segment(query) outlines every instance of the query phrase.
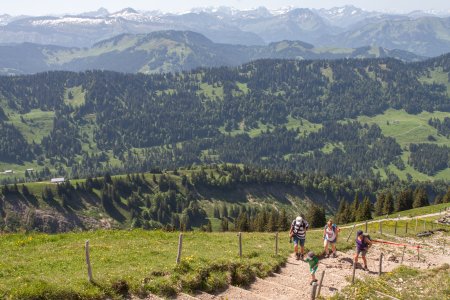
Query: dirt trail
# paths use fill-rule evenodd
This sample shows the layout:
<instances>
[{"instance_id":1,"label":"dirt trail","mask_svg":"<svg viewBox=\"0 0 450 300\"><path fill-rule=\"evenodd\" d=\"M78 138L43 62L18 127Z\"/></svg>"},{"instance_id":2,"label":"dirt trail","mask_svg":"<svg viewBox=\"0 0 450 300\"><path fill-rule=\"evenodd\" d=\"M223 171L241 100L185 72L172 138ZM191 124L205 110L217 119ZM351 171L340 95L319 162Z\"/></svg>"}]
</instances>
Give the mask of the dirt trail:
<instances>
[{"instance_id":1,"label":"dirt trail","mask_svg":"<svg viewBox=\"0 0 450 300\"><path fill-rule=\"evenodd\" d=\"M279 300L298 299L309 299L311 294L309 267L306 262L296 260L292 255L280 272L263 279L258 279L250 286L244 289L235 287L226 290L209 298L198 297L200 299L275 299ZM319 268L315 276L319 279L322 271L326 271L320 295L331 296L337 291L348 285L352 275L352 268L354 251L338 252L336 258L322 258L319 262ZM433 268L446 263L450 264L450 253L443 254L442 242L439 241L444 238L443 233L437 233L425 242L413 239L397 239L398 243L421 244L425 247L420 250L420 261L418 260L417 249L407 248L404 255L403 265L424 269ZM356 272L356 277L361 279L367 276L378 276L380 253L383 253L382 273L389 272L401 265L401 260L404 248L381 244L375 244L367 254L369 271L363 271L359 263ZM446 236L447 244L450 245L450 238Z\"/></svg>"},{"instance_id":2,"label":"dirt trail","mask_svg":"<svg viewBox=\"0 0 450 300\"><path fill-rule=\"evenodd\" d=\"M361 279L367 276L373 277L378 276L380 254L383 253L382 272L389 272L401 265L404 251L403 265L423 269L427 269L437 267L445 263L450 264L450 247L443 247L450 244L450 237L442 232L436 232L433 236L421 239L408 237L402 238L385 235L385 239L414 246L420 244L419 256L416 248L410 247L397 246L375 243L370 249L367 255L369 272L362 270L361 257L356 270L356 278ZM309 266L305 261L296 260L292 254L288 259L286 265L278 272L263 279L257 278L249 287L240 287L230 286L224 291L213 295L202 292L193 295L179 294L176 299L183 300L199 299L204 300L230 300L249 299L262 300L275 299L279 300L310 299L311 292ZM323 271L325 271L324 281L321 290L321 296L330 296L350 284L352 273L354 249L346 252L337 252L337 258L321 258L316 276L319 280ZM431 214L419 217L433 216L437 214ZM150 297L146 299L159 299Z\"/></svg>"},{"instance_id":3,"label":"dirt trail","mask_svg":"<svg viewBox=\"0 0 450 300\"><path fill-rule=\"evenodd\" d=\"M444 212L436 212L438 213L434 213L423 215L412 217L402 216L404 217L398 217L379 219L366 222L369 224L376 223L377 223L381 221L393 221L408 220L419 219L443 215L446 213ZM361 226L365 225L365 222L361 223L357 223L353 225L341 226L338 227L342 228L351 228L354 226ZM315 230L310 230L313 231L323 231L323 229L313 229Z\"/></svg>"}]
</instances>

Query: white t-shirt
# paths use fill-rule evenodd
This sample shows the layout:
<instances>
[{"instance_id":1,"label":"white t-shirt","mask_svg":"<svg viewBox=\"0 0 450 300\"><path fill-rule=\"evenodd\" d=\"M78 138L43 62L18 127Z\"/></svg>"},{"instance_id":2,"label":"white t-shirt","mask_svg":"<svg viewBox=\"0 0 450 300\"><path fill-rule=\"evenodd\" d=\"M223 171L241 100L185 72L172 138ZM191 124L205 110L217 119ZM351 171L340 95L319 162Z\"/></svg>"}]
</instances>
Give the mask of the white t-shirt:
<instances>
[{"instance_id":1,"label":"white t-shirt","mask_svg":"<svg viewBox=\"0 0 450 300\"><path fill-rule=\"evenodd\" d=\"M325 227L325 236L326 240L330 241L334 241L336 238L336 225L333 224L331 227L331 229L327 224Z\"/></svg>"}]
</instances>

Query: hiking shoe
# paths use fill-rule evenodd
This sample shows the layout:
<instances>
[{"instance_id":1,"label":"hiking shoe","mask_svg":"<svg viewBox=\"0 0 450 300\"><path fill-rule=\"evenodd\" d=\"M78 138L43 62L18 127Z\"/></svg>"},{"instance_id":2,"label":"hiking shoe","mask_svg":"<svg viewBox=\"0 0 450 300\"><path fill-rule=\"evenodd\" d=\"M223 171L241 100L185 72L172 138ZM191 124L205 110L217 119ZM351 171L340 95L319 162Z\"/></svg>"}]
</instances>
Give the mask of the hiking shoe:
<instances>
[{"instance_id":1,"label":"hiking shoe","mask_svg":"<svg viewBox=\"0 0 450 300\"><path fill-rule=\"evenodd\" d=\"M329 254L325 254L325 258L329 258L330 255Z\"/></svg>"},{"instance_id":2,"label":"hiking shoe","mask_svg":"<svg viewBox=\"0 0 450 300\"><path fill-rule=\"evenodd\" d=\"M366 266L364 266L363 269L365 271L369 271L368 267Z\"/></svg>"},{"instance_id":3,"label":"hiking shoe","mask_svg":"<svg viewBox=\"0 0 450 300\"><path fill-rule=\"evenodd\" d=\"M337 257L336 253L333 253L332 257L335 258Z\"/></svg>"},{"instance_id":4,"label":"hiking shoe","mask_svg":"<svg viewBox=\"0 0 450 300\"><path fill-rule=\"evenodd\" d=\"M315 282L319 281L316 279L315 279L311 281L310 284L311 285Z\"/></svg>"},{"instance_id":5,"label":"hiking shoe","mask_svg":"<svg viewBox=\"0 0 450 300\"><path fill-rule=\"evenodd\" d=\"M301 254L297 253L296 253L295 257L296 255L296 260L299 260L300 259L300 255Z\"/></svg>"},{"instance_id":6,"label":"hiking shoe","mask_svg":"<svg viewBox=\"0 0 450 300\"><path fill-rule=\"evenodd\" d=\"M300 259L303 260L304 258L304 254L300 254Z\"/></svg>"}]
</instances>

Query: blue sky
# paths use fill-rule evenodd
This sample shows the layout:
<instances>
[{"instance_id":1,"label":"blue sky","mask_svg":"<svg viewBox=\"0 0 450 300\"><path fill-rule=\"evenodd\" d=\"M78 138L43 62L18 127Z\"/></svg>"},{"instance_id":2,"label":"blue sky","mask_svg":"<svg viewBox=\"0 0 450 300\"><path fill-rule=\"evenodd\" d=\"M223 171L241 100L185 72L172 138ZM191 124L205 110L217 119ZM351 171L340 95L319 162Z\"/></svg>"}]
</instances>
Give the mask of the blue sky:
<instances>
[{"instance_id":1,"label":"blue sky","mask_svg":"<svg viewBox=\"0 0 450 300\"><path fill-rule=\"evenodd\" d=\"M71 0L16 0L8 1L4 0L0 7L0 14L5 13L16 15L22 14L33 15L75 13L96 10L100 7L104 7L111 11L116 11L126 7L131 7L140 10L160 10L168 12L179 12L186 11L194 7L221 6L231 6L240 9L248 9L260 6L265 6L272 9L288 6L315 8L328 8L350 4L369 10L407 12L415 10L429 10L450 11L450 1L446 0L357 0L291 0L232 0L228 1L220 0L167 0L163 1L145 0Z\"/></svg>"}]
</instances>

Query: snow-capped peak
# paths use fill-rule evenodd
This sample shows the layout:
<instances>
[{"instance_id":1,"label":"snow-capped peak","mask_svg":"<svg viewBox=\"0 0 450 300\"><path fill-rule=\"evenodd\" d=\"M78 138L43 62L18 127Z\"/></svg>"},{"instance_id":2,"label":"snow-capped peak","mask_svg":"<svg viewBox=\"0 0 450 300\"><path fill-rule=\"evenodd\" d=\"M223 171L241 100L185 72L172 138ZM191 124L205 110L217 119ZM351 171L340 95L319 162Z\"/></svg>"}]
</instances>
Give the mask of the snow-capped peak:
<instances>
[{"instance_id":1,"label":"snow-capped peak","mask_svg":"<svg viewBox=\"0 0 450 300\"><path fill-rule=\"evenodd\" d=\"M111 14L107 17L114 18L119 18L124 19L129 21L140 22L152 21L154 17L153 16L149 16L143 13L141 13L131 8L126 8Z\"/></svg>"},{"instance_id":2,"label":"snow-capped peak","mask_svg":"<svg viewBox=\"0 0 450 300\"><path fill-rule=\"evenodd\" d=\"M0 25L2 26L8 24L8 23L12 18L13 17L7 14L2 14L4 15L0 15Z\"/></svg>"},{"instance_id":3,"label":"snow-capped peak","mask_svg":"<svg viewBox=\"0 0 450 300\"><path fill-rule=\"evenodd\" d=\"M30 24L33 26L58 26L70 24L73 25L108 25L113 23L112 20L101 18L78 17L76 16L66 16L58 18L49 18L41 19L39 18L31 21Z\"/></svg>"},{"instance_id":4,"label":"snow-capped peak","mask_svg":"<svg viewBox=\"0 0 450 300\"><path fill-rule=\"evenodd\" d=\"M110 14L109 12L106 8L102 7L95 11L82 13L77 16L88 17L93 17L95 18L106 17Z\"/></svg>"}]
</instances>

